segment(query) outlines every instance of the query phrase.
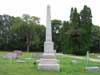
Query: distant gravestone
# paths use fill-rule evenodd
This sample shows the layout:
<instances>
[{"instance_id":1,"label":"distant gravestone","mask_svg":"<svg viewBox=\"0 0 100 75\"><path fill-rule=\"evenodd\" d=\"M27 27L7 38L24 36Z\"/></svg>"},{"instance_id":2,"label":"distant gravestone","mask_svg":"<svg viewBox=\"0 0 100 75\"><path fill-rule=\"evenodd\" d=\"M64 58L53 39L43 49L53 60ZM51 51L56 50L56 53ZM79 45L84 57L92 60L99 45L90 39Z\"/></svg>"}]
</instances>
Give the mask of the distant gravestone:
<instances>
[{"instance_id":1,"label":"distant gravestone","mask_svg":"<svg viewBox=\"0 0 100 75\"><path fill-rule=\"evenodd\" d=\"M17 54L15 53L8 53L3 57L9 59L14 59L18 58Z\"/></svg>"},{"instance_id":2,"label":"distant gravestone","mask_svg":"<svg viewBox=\"0 0 100 75\"><path fill-rule=\"evenodd\" d=\"M17 54L17 56L22 56L22 51L16 50L13 52Z\"/></svg>"},{"instance_id":3,"label":"distant gravestone","mask_svg":"<svg viewBox=\"0 0 100 75\"><path fill-rule=\"evenodd\" d=\"M25 63L25 61L23 60L16 60L16 63Z\"/></svg>"},{"instance_id":4,"label":"distant gravestone","mask_svg":"<svg viewBox=\"0 0 100 75\"><path fill-rule=\"evenodd\" d=\"M74 60L71 61L72 64L78 64L78 61L74 59Z\"/></svg>"},{"instance_id":5,"label":"distant gravestone","mask_svg":"<svg viewBox=\"0 0 100 75\"><path fill-rule=\"evenodd\" d=\"M22 54L22 51L18 51L16 50L13 52L11 52L4 55L4 58L11 59L15 59L19 58Z\"/></svg>"},{"instance_id":6,"label":"distant gravestone","mask_svg":"<svg viewBox=\"0 0 100 75\"><path fill-rule=\"evenodd\" d=\"M33 53L35 54L32 54L32 58L42 58L42 54L37 53Z\"/></svg>"},{"instance_id":7,"label":"distant gravestone","mask_svg":"<svg viewBox=\"0 0 100 75\"><path fill-rule=\"evenodd\" d=\"M87 51L86 56L86 66L88 66L89 62L89 51Z\"/></svg>"},{"instance_id":8,"label":"distant gravestone","mask_svg":"<svg viewBox=\"0 0 100 75\"><path fill-rule=\"evenodd\" d=\"M100 71L100 68L96 66L94 67L87 67L85 68L87 72L88 71Z\"/></svg>"},{"instance_id":9,"label":"distant gravestone","mask_svg":"<svg viewBox=\"0 0 100 75\"><path fill-rule=\"evenodd\" d=\"M87 51L86 58L86 66L85 70L88 71L99 71L100 70L98 66L89 66L89 57L90 59L89 55L89 51Z\"/></svg>"}]
</instances>

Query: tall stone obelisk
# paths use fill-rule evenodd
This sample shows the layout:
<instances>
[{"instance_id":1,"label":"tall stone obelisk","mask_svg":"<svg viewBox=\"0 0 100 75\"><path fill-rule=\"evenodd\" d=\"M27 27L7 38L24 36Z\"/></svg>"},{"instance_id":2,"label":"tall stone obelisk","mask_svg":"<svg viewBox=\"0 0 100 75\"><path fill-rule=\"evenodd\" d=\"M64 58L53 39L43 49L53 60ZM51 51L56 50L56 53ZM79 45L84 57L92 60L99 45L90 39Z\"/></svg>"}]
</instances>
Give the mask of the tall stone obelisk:
<instances>
[{"instance_id":1,"label":"tall stone obelisk","mask_svg":"<svg viewBox=\"0 0 100 75\"><path fill-rule=\"evenodd\" d=\"M39 64L38 65L38 69L41 70L46 70L55 71L59 71L60 69L59 61L56 59L56 57L54 49L54 43L52 41L52 35L51 22L51 12L50 14L51 10L50 12L50 7L48 4L47 8L47 12L46 25L47 25L46 28L46 39L44 43L44 51L43 56L40 60Z\"/></svg>"}]
</instances>

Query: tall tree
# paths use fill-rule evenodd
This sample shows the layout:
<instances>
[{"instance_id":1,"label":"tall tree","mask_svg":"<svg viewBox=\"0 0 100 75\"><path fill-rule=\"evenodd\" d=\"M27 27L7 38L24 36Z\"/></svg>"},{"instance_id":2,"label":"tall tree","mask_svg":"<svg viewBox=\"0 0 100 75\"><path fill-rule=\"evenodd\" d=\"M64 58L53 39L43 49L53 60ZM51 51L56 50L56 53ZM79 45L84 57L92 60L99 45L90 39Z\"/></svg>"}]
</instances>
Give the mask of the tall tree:
<instances>
[{"instance_id":1,"label":"tall tree","mask_svg":"<svg viewBox=\"0 0 100 75\"><path fill-rule=\"evenodd\" d=\"M81 25L82 37L83 35L82 40L85 40L81 42L83 43L83 48L86 52L86 50L90 50L91 44L91 36L92 24L93 26L92 21L92 16L91 9L85 5L83 9L80 13L81 23Z\"/></svg>"},{"instance_id":2,"label":"tall tree","mask_svg":"<svg viewBox=\"0 0 100 75\"><path fill-rule=\"evenodd\" d=\"M3 46L3 49L7 49L8 46L9 48L9 44L10 40L9 42L10 38L10 31L12 24L12 23L14 19L14 17L7 15L0 15L0 35L1 47L0 45L1 49Z\"/></svg>"},{"instance_id":3,"label":"tall tree","mask_svg":"<svg viewBox=\"0 0 100 75\"><path fill-rule=\"evenodd\" d=\"M71 44L70 39L70 34L71 32L70 27L70 23L68 21L64 21L63 24L63 26L60 30L60 43L61 49L64 54L67 53L71 53L70 47L71 49L70 45L71 47L70 42Z\"/></svg>"},{"instance_id":4,"label":"tall tree","mask_svg":"<svg viewBox=\"0 0 100 75\"><path fill-rule=\"evenodd\" d=\"M92 47L91 48L92 52L96 52L96 53L100 52L100 27L95 25L93 26L92 27Z\"/></svg>"},{"instance_id":5,"label":"tall tree","mask_svg":"<svg viewBox=\"0 0 100 75\"><path fill-rule=\"evenodd\" d=\"M21 17L23 18L18 18L15 20L14 27L16 29L12 29L17 31L17 34L18 32L21 37L22 35L22 38L26 40L25 44L23 45L26 45L27 51L28 53L31 45L32 45L32 41L33 37L36 33L35 34L36 28L36 27L39 23L37 22L39 22L39 18L32 16L27 15L29 14L25 14Z\"/></svg>"},{"instance_id":6,"label":"tall tree","mask_svg":"<svg viewBox=\"0 0 100 75\"><path fill-rule=\"evenodd\" d=\"M81 42L80 38L81 40L80 34L81 36L80 27L80 17L78 11L77 13L77 8L73 8L71 9L70 20L70 26L71 24L70 28L69 32L70 31L69 37L70 35L70 44L69 42L70 48L69 48L73 54L76 54L79 50L80 52L80 47L81 43L79 42Z\"/></svg>"},{"instance_id":7,"label":"tall tree","mask_svg":"<svg viewBox=\"0 0 100 75\"><path fill-rule=\"evenodd\" d=\"M53 39L53 40L55 44L54 43L54 47L57 51L61 51L60 48L60 41L61 43L60 38L60 31L62 24L61 20L59 20L55 19L51 21L52 29L52 33L53 37L52 35Z\"/></svg>"}]
</instances>

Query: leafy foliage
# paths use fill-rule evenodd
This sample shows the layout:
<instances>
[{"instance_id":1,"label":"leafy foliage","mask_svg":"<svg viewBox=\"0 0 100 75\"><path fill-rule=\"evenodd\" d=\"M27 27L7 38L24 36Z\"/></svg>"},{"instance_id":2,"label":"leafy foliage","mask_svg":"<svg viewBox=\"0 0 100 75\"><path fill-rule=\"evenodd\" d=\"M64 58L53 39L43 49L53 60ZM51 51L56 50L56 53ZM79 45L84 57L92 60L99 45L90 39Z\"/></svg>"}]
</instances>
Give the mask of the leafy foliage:
<instances>
[{"instance_id":1,"label":"leafy foliage","mask_svg":"<svg viewBox=\"0 0 100 75\"><path fill-rule=\"evenodd\" d=\"M87 50L89 50L91 52L100 52L100 27L98 26L93 25L92 20L92 16L91 9L87 6L85 5L81 12L77 12L77 8L71 8L70 15L70 20L68 21L63 21L56 19L55 19L51 21L52 25L52 30L53 38L52 36L54 43L54 50L55 48L57 52L69 53L79 55L85 55ZM21 17L17 17L6 15L0 15L0 49L5 50L20 50L26 51L27 49L27 52L32 51L43 51L45 35L45 26L40 24L40 20L39 18L35 16L31 16L27 14L23 14L23 16Z\"/></svg>"},{"instance_id":2,"label":"leafy foliage","mask_svg":"<svg viewBox=\"0 0 100 75\"><path fill-rule=\"evenodd\" d=\"M89 50L90 50L91 46L91 32L93 24L92 23L91 9L89 7L85 6L84 6L83 10L79 13L77 12L77 8L71 8L70 19L70 21L68 22L64 21L63 24L63 28L61 30L61 35L62 41L61 41L62 43L61 44L63 52L64 53L70 53L78 55L82 55L86 54L86 51Z\"/></svg>"}]
</instances>

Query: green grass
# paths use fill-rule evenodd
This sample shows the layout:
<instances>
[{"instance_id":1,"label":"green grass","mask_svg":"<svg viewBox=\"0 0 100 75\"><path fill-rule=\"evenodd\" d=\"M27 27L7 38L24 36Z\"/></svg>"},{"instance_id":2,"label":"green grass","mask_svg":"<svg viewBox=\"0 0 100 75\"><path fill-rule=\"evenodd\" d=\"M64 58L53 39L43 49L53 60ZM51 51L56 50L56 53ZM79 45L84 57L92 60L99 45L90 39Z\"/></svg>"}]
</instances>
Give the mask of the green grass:
<instances>
[{"instance_id":1,"label":"green grass","mask_svg":"<svg viewBox=\"0 0 100 75\"><path fill-rule=\"evenodd\" d=\"M19 63L21 64L17 63L16 64L16 60L10 60L4 59L2 56L6 53L4 52L0 52L0 75L100 75L100 71L94 72L89 72L85 71L85 65L86 67L85 60L76 60L80 63L76 64L71 64L71 62L72 58L69 58L65 56L64 57L60 56L56 57L60 60L61 70L60 72L56 72L50 71L52 72L46 71L41 71L37 70L37 66L36 66L32 63L38 59L33 58L31 61L24 63ZM23 58L28 57L32 57L32 53L24 53L22 57L19 59L26 60ZM100 63L96 63L92 62L88 65L93 66L99 66L100 68Z\"/></svg>"}]
</instances>

